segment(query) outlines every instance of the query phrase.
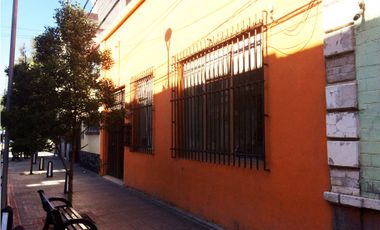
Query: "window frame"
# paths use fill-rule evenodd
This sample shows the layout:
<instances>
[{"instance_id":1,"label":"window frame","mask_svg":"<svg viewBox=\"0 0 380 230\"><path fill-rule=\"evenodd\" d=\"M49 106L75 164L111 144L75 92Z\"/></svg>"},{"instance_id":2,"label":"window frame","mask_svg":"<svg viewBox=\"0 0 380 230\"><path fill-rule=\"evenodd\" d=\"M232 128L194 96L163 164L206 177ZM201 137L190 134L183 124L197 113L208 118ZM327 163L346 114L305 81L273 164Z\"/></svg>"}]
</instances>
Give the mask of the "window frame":
<instances>
[{"instance_id":1,"label":"window frame","mask_svg":"<svg viewBox=\"0 0 380 230\"><path fill-rule=\"evenodd\" d=\"M266 170L265 159L265 133L264 90L264 29L263 24L258 24L235 35L193 53L179 54L174 60L175 75L171 97L172 119L172 157L241 167L258 168L261 162ZM257 129L254 134L255 138L251 143L247 143L252 147L245 147L243 151L235 149L236 135L239 131L235 130L238 122L234 115L237 111L236 106L238 102L233 101L238 87L243 88L250 84L256 84L256 89L253 93L262 102L256 104L257 113L253 124ZM215 121L207 118L210 105L207 101L213 95L226 93L227 99L223 96L215 100L217 109L214 111ZM209 143L213 134L209 134L210 130L214 134L214 138L223 140L227 138L229 142L227 148L215 148L216 142ZM212 127L207 121L227 123L220 126L218 131L212 130L206 126ZM255 81L239 86L235 86L240 78L244 81ZM201 131L197 130L197 124L190 119L201 120ZM190 103L199 105L187 108L186 99ZM217 86L218 82L223 86L213 89L212 85ZM220 106L231 97L229 104ZM243 104L242 108L246 110L249 106ZM197 142L202 142L201 147L197 146ZM190 111L190 115L184 114L186 111ZM189 140L189 137L200 140ZM251 96L253 91L247 91ZM199 115L196 111L202 109ZM218 129L218 124L213 127ZM225 109L229 113L227 117ZM249 75L253 75L251 80ZM226 132L228 137L224 137ZM218 141L223 145L223 141ZM200 133L202 137L198 138Z\"/></svg>"}]
</instances>

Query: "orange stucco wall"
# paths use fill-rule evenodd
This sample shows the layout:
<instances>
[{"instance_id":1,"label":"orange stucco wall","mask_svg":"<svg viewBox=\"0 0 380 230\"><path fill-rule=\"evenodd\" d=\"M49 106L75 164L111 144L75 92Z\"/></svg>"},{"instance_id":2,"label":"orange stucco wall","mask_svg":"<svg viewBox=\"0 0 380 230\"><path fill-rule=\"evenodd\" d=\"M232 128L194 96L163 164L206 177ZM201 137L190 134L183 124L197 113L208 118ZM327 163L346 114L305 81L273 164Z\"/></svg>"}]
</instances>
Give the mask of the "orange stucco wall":
<instances>
[{"instance_id":1,"label":"orange stucco wall","mask_svg":"<svg viewBox=\"0 0 380 230\"><path fill-rule=\"evenodd\" d=\"M136 188L229 229L331 229L331 209L323 197L323 192L329 190L329 181L326 150L325 125L325 101L324 90L325 84L322 36L322 5L317 1L286 1L282 0L238 1L221 0L205 1L192 1L148 1L143 3L119 28L106 36L101 46L112 50L115 62L114 68L104 74L104 76L122 80L121 84L126 84L126 101L131 100L130 85L130 78L152 66L154 70L154 150L154 155L134 153L125 148L124 177L125 185ZM167 52L164 39L165 31L170 27L173 32L169 51L171 56L179 52L211 31L226 20L213 34L220 32L254 18L256 14L261 16L263 10L273 9L273 14L268 16L269 20L265 61L265 111L268 115L266 119L266 157L270 172L262 170L240 168L175 158L171 158L171 144L170 93L167 82Z\"/></svg>"}]
</instances>

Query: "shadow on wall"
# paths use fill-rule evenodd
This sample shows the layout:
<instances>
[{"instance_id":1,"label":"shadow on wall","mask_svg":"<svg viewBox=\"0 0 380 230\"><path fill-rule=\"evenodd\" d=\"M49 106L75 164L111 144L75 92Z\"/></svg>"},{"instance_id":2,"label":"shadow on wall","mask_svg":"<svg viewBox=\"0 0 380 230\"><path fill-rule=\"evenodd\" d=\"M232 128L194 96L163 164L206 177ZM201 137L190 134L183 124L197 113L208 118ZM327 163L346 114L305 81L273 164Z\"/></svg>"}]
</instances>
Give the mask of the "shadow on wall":
<instances>
[{"instance_id":1,"label":"shadow on wall","mask_svg":"<svg viewBox=\"0 0 380 230\"><path fill-rule=\"evenodd\" d=\"M329 169L327 163L325 116L326 111L325 92L325 75L323 47L321 45L282 57L272 55L266 58L264 95L266 117L265 122L265 155L270 171L242 168L183 158L172 158L171 149L171 115L170 89L154 95L153 129L154 145L154 153L153 157L126 151L124 180L127 185L143 191L227 228L235 230L237 225L242 229L256 228L261 229L278 229L301 228L324 229L331 228L331 208L323 198L323 192L329 190Z\"/></svg>"}]
</instances>

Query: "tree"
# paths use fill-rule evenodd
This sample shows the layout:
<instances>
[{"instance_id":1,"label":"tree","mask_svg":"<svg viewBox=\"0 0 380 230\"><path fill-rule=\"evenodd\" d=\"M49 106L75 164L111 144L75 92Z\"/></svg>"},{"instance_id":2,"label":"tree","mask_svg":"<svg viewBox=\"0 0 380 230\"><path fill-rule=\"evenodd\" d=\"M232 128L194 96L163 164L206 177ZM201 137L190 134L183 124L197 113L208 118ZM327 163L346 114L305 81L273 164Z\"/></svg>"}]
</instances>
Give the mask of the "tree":
<instances>
[{"instance_id":1,"label":"tree","mask_svg":"<svg viewBox=\"0 0 380 230\"><path fill-rule=\"evenodd\" d=\"M105 69L109 69L113 63L109 51L100 51L96 45L94 39L96 35L97 25L88 18L86 14L79 6L75 5L68 1L60 1L61 7L57 9L54 18L56 23L56 27L46 27L44 33L38 36L35 40L35 48L34 61L46 81L50 82L54 85L53 96L57 103L55 112L56 112L57 121L56 125L59 129L54 135L60 134L68 137L72 145L72 153L70 157L69 182L69 200L72 200L74 167L74 160L78 154L80 147L79 138L82 124L89 125L98 125L102 115L99 111L100 106L110 107L114 101L112 93L114 86L109 80L99 78L101 68Z\"/></svg>"},{"instance_id":2,"label":"tree","mask_svg":"<svg viewBox=\"0 0 380 230\"><path fill-rule=\"evenodd\" d=\"M37 69L35 69L29 64L24 47L20 49L21 55L17 64L15 65L14 72L12 95L12 106L8 112L4 111L3 114L5 127L7 127L10 135L12 153L14 157L24 154L24 156L30 156L36 152L51 149L51 146L48 141L48 135L49 125L46 121L54 119L54 114L50 112L49 104L46 103L45 97L43 88L47 86L41 79ZM5 105L5 96L2 102ZM31 164L31 169L30 173L32 173L32 161Z\"/></svg>"}]
</instances>

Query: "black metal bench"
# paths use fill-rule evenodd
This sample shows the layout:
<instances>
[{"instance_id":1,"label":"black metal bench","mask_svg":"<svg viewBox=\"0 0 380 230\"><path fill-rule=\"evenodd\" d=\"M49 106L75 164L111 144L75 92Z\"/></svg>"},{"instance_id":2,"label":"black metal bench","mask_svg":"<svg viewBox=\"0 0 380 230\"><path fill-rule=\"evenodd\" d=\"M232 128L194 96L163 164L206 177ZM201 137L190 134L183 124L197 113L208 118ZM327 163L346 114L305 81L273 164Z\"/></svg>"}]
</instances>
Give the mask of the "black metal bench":
<instances>
[{"instance_id":1,"label":"black metal bench","mask_svg":"<svg viewBox=\"0 0 380 230\"><path fill-rule=\"evenodd\" d=\"M39 190L38 192L41 200L43 209L45 210L47 214L43 230L48 230L50 225L53 225L55 230L65 230L63 229L77 230L82 229L97 230L97 228L91 220L83 218L78 212L74 209L69 201L63 198L53 197L48 198L45 194L43 190ZM58 205L54 205L55 203L59 203Z\"/></svg>"}]
</instances>

